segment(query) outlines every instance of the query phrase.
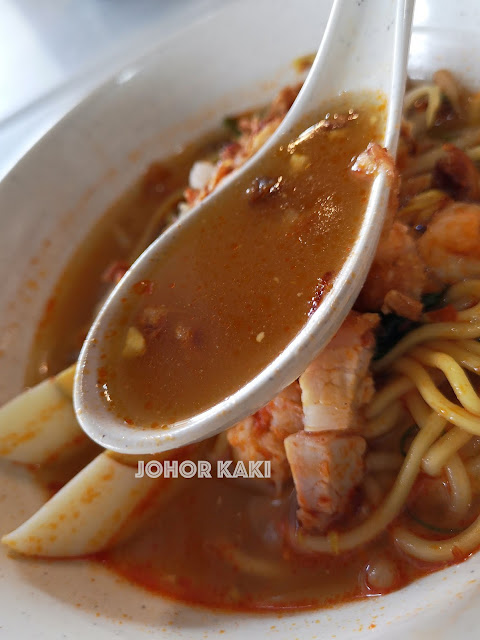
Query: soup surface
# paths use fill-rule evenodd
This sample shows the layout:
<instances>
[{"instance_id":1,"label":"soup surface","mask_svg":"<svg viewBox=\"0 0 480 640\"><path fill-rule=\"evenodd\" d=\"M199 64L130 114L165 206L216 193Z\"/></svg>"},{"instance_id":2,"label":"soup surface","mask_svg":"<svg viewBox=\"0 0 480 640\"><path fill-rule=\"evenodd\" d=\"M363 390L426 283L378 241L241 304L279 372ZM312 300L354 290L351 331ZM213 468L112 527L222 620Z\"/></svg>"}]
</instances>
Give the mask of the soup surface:
<instances>
[{"instance_id":1,"label":"soup surface","mask_svg":"<svg viewBox=\"0 0 480 640\"><path fill-rule=\"evenodd\" d=\"M230 610L262 610L325 606L355 598L388 593L423 575L468 558L480 545L480 428L478 386L480 367L480 174L480 94L470 94L445 70L436 73L432 84L408 88L397 161L401 184L365 286L338 334L301 377L259 411L212 440L172 454L210 461L271 461L272 479L209 478L163 479L133 513L127 510L122 495L111 501L118 513L129 513L129 525L168 495L151 520L126 542L93 557L142 587L187 602ZM216 134L155 165L114 205L73 258L48 305L35 342L26 382L28 386L74 362L98 303L138 255L186 207L195 205L218 184L215 179L239 166L276 129L299 89L287 87L268 108L235 117L235 132ZM313 212L318 201L306 176L316 183L305 148L286 157L288 170L275 158L262 184L255 182L257 200L247 200L242 214L259 233L258 243L248 247L258 260L268 286L255 285L246 248L242 258L252 297L272 305L262 323L243 330L252 351L268 344L269 312L276 308L277 267L297 304L299 327L317 302L316 286L328 271L321 223L317 229ZM183 295L181 311L163 306L182 281L172 267L173 287L146 282L137 285L138 307L128 312L112 343L120 354L128 345L128 330L142 330L141 315L153 302L166 317L155 339L162 340L165 331L185 345L182 364L194 363L204 338ZM352 158L338 169L355 198L367 197L369 185L349 170L354 159L370 140L361 128L362 103L353 102L356 117L343 126L316 132L330 141L323 152L331 161L325 172L335 190L338 149L349 148L351 131L358 143ZM101 450L76 446L45 463L40 480L55 492ZM148 348L155 349L155 340L145 332L143 346L134 333L133 352L122 364L135 367L143 361L155 372L156 362L148 362ZM43 540L45 555L64 557L63 538L50 535L56 524L41 516L48 534ZM231 243L217 250L227 276L237 250ZM75 490L62 519L87 508ZM163 406L138 403L137 414L153 420ZM116 456L116 467L135 474L137 458ZM359 222L343 211L342 224L353 240ZM191 177L203 162L215 176L199 182ZM208 274L216 273L201 247L191 240ZM218 330L217 318L209 318L209 303L198 295L200 309ZM286 195L312 207L281 207ZM272 254L271 227L285 252ZM302 247L310 251L315 273L308 273ZM279 309L280 345L288 313ZM114 524L109 542L120 539L125 530ZM218 360L223 372L235 374L232 362ZM381 124L368 120L366 128L375 137ZM21 553L39 554L28 540ZM221 216L211 228L223 237ZM312 412L312 394L325 411ZM311 289L296 287L305 273ZM90 554L89 541L74 553ZM189 265L197 254L183 254ZM337 112L348 116L351 104ZM130 367L122 380L132 378ZM303 195L293 191L301 183Z\"/></svg>"},{"instance_id":2,"label":"soup surface","mask_svg":"<svg viewBox=\"0 0 480 640\"><path fill-rule=\"evenodd\" d=\"M25 380L26 386L31 386L48 376L54 375L75 361L91 324L93 314L101 301L125 272L128 267L157 235L170 223L178 202L182 200L185 187L192 164L199 158L217 157L219 151L229 140L229 131L219 129L183 148L179 153L151 164L138 181L127 190L105 213L73 256L47 303L43 317L37 329Z\"/></svg>"},{"instance_id":3,"label":"soup surface","mask_svg":"<svg viewBox=\"0 0 480 640\"><path fill-rule=\"evenodd\" d=\"M144 279L134 284L131 298L127 297L121 317L111 325L99 374L99 389L109 406L129 425L160 427L196 414L231 395L273 361L304 325L341 268L357 236L368 198L372 180L351 169L356 159L372 141L377 141L383 129L384 102L371 97L346 95L308 119L253 170L207 204L152 263Z\"/></svg>"},{"instance_id":4,"label":"soup surface","mask_svg":"<svg viewBox=\"0 0 480 640\"><path fill-rule=\"evenodd\" d=\"M191 603L224 609L256 611L326 607L363 597L381 594L404 585L440 566L416 561L408 558L393 546L386 531L374 541L350 553L339 555L306 556L285 544L286 528L295 526L295 494L291 492L279 497L270 495L251 479L245 481L211 478L193 478L184 481L184 490L161 510L141 533L128 543L98 555L103 563L129 580L157 593ZM374 569L380 574L386 565L388 585L369 583L369 573ZM445 525L446 505L440 499L435 517ZM424 533L422 527L413 521L414 530ZM404 521L412 526L412 519L407 517Z\"/></svg>"}]
</instances>

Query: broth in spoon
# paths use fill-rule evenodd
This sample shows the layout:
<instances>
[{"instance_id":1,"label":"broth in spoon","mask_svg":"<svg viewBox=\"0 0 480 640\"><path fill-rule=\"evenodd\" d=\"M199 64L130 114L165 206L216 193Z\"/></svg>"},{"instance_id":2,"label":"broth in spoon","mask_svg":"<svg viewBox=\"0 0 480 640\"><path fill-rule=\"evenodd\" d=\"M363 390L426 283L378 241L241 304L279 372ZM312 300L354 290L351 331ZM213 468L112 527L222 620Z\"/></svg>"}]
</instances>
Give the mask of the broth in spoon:
<instances>
[{"instance_id":1,"label":"broth in spoon","mask_svg":"<svg viewBox=\"0 0 480 640\"><path fill-rule=\"evenodd\" d=\"M383 134L385 103L377 94L347 94L321 107L262 160L260 175L257 165L215 198L152 262L146 277L136 282L105 337L98 375L98 390L110 409L128 425L157 428L191 417L217 404L255 377L284 350L319 305L348 256L358 234L369 196L372 181L353 169L357 157Z\"/></svg>"}]
</instances>

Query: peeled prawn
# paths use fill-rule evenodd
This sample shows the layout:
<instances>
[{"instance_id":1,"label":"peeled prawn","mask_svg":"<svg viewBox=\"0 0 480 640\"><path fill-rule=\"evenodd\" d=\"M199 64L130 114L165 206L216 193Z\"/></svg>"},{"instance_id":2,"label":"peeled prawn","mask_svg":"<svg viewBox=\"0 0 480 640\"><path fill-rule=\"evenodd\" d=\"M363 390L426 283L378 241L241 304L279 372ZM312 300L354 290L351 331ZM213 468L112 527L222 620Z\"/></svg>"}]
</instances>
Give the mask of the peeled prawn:
<instances>
[{"instance_id":1,"label":"peeled prawn","mask_svg":"<svg viewBox=\"0 0 480 640\"><path fill-rule=\"evenodd\" d=\"M228 430L227 437L235 458L244 462L271 460L271 477L278 491L291 476L284 446L284 439L291 434L303 429L303 415L299 382L295 382L287 387L264 407Z\"/></svg>"},{"instance_id":2,"label":"peeled prawn","mask_svg":"<svg viewBox=\"0 0 480 640\"><path fill-rule=\"evenodd\" d=\"M393 225L388 236L380 243L373 263L356 305L356 308L367 311L394 311L400 315L410 313L406 317L417 319L418 309L413 303L411 306L412 312L402 304L400 308L392 308L392 295L387 297L391 290L403 295L396 297L403 301L407 298L418 302L425 289L427 280L424 263L418 251L416 243L407 226L397 221ZM386 297L387 301L387 308L384 307Z\"/></svg>"},{"instance_id":3,"label":"peeled prawn","mask_svg":"<svg viewBox=\"0 0 480 640\"><path fill-rule=\"evenodd\" d=\"M456 202L437 213L433 218L424 234L418 241L419 252L430 273L439 285L449 285L466 278L480 278L480 205Z\"/></svg>"}]
</instances>

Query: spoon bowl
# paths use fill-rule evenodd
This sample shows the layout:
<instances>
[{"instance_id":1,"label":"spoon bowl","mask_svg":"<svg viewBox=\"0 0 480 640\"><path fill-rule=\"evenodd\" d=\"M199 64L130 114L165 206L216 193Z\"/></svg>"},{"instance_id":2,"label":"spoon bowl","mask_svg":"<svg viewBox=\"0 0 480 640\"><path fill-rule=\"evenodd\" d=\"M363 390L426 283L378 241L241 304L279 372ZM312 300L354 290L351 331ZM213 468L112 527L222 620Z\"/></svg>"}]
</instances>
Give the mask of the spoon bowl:
<instances>
[{"instance_id":1,"label":"spoon bowl","mask_svg":"<svg viewBox=\"0 0 480 640\"><path fill-rule=\"evenodd\" d=\"M356 242L322 303L301 330L282 352L259 374L234 393L209 409L189 418L168 425L168 429L136 428L129 426L107 407L98 390L98 370L101 365L101 348L112 321L121 312L122 300L131 295L132 286L148 274L152 260L162 254L215 199L244 174L261 165L266 156L294 131L298 124L319 104L344 92L378 91L386 97L387 115L382 143L392 155L396 152L406 72L406 64L413 8L413 0L337 0L334 4L324 37L308 77L294 104L276 132L253 158L223 183L220 189L209 196L198 206L174 224L144 252L111 294L96 319L83 346L75 379L74 406L82 428L94 440L106 448L129 454L150 454L182 446L218 433L260 408L273 396L299 376L335 333L356 299L370 267L380 234L389 191L387 176L382 172L375 178Z\"/></svg>"}]
</instances>

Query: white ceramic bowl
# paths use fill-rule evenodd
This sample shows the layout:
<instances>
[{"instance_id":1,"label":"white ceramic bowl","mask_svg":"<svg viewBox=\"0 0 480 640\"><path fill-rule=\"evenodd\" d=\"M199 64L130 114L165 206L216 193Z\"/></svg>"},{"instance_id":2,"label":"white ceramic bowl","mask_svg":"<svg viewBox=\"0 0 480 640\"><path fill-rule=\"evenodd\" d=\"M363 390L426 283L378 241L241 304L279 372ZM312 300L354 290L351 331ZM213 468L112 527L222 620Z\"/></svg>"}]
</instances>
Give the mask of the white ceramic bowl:
<instances>
[{"instance_id":1,"label":"white ceramic bowl","mask_svg":"<svg viewBox=\"0 0 480 640\"><path fill-rule=\"evenodd\" d=\"M177 146L216 125L224 114L269 100L278 88L296 79L290 61L317 48L331 3L314 0L244 0L232 4L161 43L155 53L133 63L70 113L7 175L0 188L0 403L19 392L35 326L59 274L87 232L107 207L154 159L167 155ZM224 631L223 637L243 639L384 638L473 639L478 637L477 609L480 605L480 556L416 582L401 591L381 598L371 598L328 610L280 615L241 615L214 613L164 600L118 579L98 565L84 561L36 561L12 559L0 548L0 630L6 638L50 639L155 637L195 639L211 638ZM409 74L423 78L439 67L449 67L471 86L480 86L480 7L477 1L418 0ZM21 468L0 464L0 534L7 532L26 519L45 498ZM33 278L39 283L36 290L25 285Z\"/></svg>"}]
</instances>

